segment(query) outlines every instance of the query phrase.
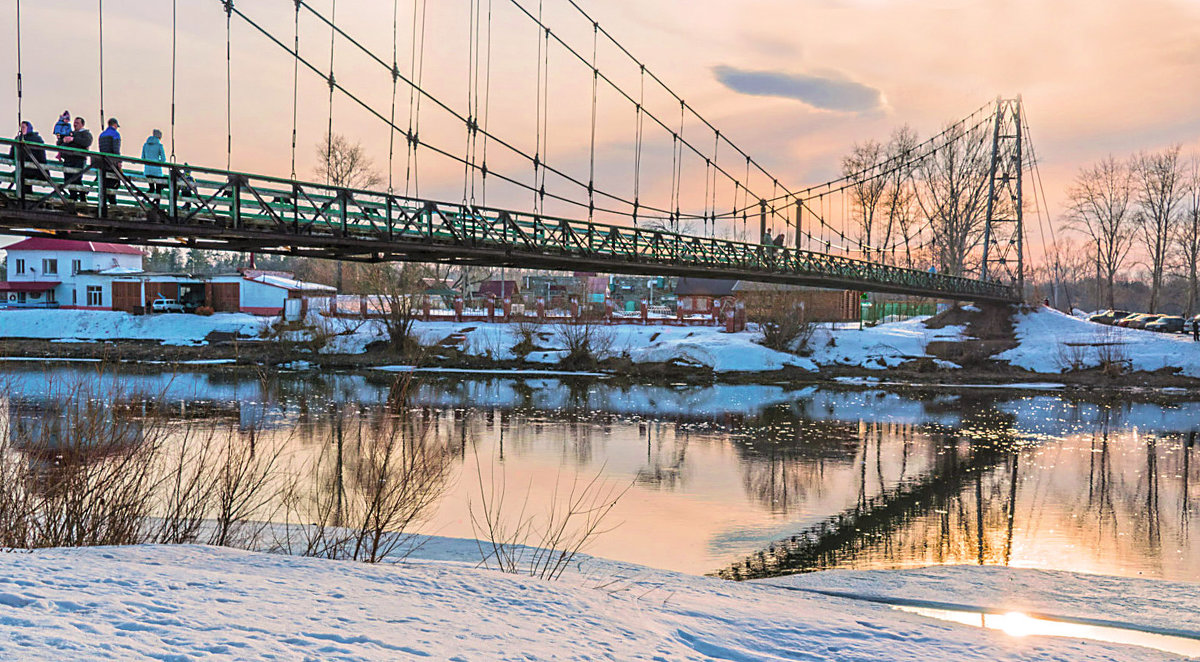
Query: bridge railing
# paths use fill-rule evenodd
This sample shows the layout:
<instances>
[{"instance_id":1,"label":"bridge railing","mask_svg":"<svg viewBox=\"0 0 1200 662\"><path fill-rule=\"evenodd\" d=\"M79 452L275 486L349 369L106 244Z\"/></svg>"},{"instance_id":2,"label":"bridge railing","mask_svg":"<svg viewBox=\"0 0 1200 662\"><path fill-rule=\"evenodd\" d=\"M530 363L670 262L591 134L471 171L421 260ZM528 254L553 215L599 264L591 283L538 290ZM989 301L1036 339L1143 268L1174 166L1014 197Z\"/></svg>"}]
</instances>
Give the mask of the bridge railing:
<instances>
[{"instance_id":1,"label":"bridge railing","mask_svg":"<svg viewBox=\"0 0 1200 662\"><path fill-rule=\"evenodd\" d=\"M510 254L587 259L616 264L625 263L787 277L810 277L870 290L873 284L953 297L1015 300L1015 289L1005 284L915 270L876 262L797 249L682 234L656 228L620 226L468 204L438 201L206 167L154 162L57 146L0 139L0 153L12 153L9 159L0 158L0 200L7 208L64 213L87 217L220 229L227 236L250 238L268 233L296 241L321 239L339 244L343 251L382 258L408 252L415 246L487 251L501 249ZM67 170L60 159L85 158L87 167L80 172ZM162 177L146 177L145 167L161 168ZM44 148L45 163L29 156Z\"/></svg>"}]
</instances>

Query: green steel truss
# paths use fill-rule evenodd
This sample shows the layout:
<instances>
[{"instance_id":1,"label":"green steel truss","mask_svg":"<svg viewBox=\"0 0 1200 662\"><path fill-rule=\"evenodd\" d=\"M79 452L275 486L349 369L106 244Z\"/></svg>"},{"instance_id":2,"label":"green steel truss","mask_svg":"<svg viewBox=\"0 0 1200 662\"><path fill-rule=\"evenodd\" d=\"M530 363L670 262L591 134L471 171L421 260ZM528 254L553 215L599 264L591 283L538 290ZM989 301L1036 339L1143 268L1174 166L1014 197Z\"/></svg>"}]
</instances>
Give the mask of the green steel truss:
<instances>
[{"instance_id":1,"label":"green steel truss","mask_svg":"<svg viewBox=\"0 0 1200 662\"><path fill-rule=\"evenodd\" d=\"M46 165L26 158L24 168L16 168L13 159L0 157L0 233L33 235L50 231L63 238L133 244L276 253L358 261L423 261L548 269L721 278L997 302L1017 301L1017 291L1008 285L934 273L808 251L563 218L456 203L449 203L217 169L163 164L162 192L152 195L149 179L140 174L147 162L46 145ZM99 177L97 168L91 166L74 186L67 186L57 153L87 155L90 163L108 163L108 177ZM24 149L26 144L0 138L0 153ZM83 203L70 200L71 189L87 195Z\"/></svg>"}]
</instances>

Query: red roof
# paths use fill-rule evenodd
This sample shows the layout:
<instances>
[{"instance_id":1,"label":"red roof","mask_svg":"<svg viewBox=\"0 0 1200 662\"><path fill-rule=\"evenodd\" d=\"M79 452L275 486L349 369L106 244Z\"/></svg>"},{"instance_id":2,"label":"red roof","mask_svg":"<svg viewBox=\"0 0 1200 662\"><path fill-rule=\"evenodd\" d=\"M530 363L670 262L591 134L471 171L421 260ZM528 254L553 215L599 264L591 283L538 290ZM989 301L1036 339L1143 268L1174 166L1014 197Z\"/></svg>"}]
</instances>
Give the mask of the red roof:
<instances>
[{"instance_id":1,"label":"red roof","mask_svg":"<svg viewBox=\"0 0 1200 662\"><path fill-rule=\"evenodd\" d=\"M143 255L142 251L136 247L117 244L97 242L68 240L48 237L32 237L8 246L5 250L12 251L46 251L85 252L114 254Z\"/></svg>"},{"instance_id":2,"label":"red roof","mask_svg":"<svg viewBox=\"0 0 1200 662\"><path fill-rule=\"evenodd\" d=\"M19 292L41 292L52 289L61 284L59 281L49 282L41 282L33 281L19 282L6 281L0 283L0 291Z\"/></svg>"}]
</instances>

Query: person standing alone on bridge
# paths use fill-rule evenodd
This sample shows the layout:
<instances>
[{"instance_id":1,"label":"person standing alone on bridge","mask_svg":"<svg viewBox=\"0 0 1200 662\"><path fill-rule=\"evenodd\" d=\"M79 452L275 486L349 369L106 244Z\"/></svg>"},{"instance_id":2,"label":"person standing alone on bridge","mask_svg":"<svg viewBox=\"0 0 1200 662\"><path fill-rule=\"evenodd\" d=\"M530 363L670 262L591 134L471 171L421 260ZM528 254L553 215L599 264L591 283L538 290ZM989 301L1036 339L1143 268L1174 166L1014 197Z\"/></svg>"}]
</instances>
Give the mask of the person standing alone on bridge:
<instances>
[{"instance_id":1,"label":"person standing alone on bridge","mask_svg":"<svg viewBox=\"0 0 1200 662\"><path fill-rule=\"evenodd\" d=\"M46 180L37 164L46 164L45 147L31 147L19 143L11 148L10 155L15 165L21 166L21 172L24 182L22 188L24 194L28 195L32 193L32 187L31 180ZM44 145L44 140L34 129L31 123L27 121L22 121L16 139L24 143L34 143Z\"/></svg>"},{"instance_id":2,"label":"person standing alone on bridge","mask_svg":"<svg viewBox=\"0 0 1200 662\"><path fill-rule=\"evenodd\" d=\"M120 160L107 156L98 156L93 162L100 174L104 179L106 190L106 199L109 205L116 204L116 192L118 184L118 180L115 174L120 168ZM101 134L98 141L98 151L105 154L120 155L121 151L121 137L119 131L119 121L115 118L109 118L107 127Z\"/></svg>"},{"instance_id":3,"label":"person standing alone on bridge","mask_svg":"<svg viewBox=\"0 0 1200 662\"><path fill-rule=\"evenodd\" d=\"M67 153L62 153L67 186L71 200L86 203L87 199L86 187L82 184L83 174L87 167L87 159L83 154ZM92 146L93 137L90 131L85 126L85 120L81 117L74 117L72 133L62 139L62 145L76 149L87 150Z\"/></svg>"},{"instance_id":4,"label":"person standing alone on bridge","mask_svg":"<svg viewBox=\"0 0 1200 662\"><path fill-rule=\"evenodd\" d=\"M151 136L147 138L142 148L141 157L142 161L150 161L160 163L166 163L166 156L164 148L161 142L162 134L161 130L154 129ZM150 192L155 202L159 201L161 192L167 188L166 180L163 176L163 171L160 166L145 164L144 173L150 183Z\"/></svg>"}]
</instances>

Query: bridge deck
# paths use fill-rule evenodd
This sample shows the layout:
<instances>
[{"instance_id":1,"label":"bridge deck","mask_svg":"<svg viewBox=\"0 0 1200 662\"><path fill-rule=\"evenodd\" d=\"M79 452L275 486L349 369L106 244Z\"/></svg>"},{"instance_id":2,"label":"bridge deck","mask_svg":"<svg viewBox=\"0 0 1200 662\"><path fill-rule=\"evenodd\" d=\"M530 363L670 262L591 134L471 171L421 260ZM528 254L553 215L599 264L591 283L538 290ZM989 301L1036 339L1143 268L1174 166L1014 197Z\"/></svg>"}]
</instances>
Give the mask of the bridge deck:
<instances>
[{"instance_id":1,"label":"bridge deck","mask_svg":"<svg viewBox=\"0 0 1200 662\"><path fill-rule=\"evenodd\" d=\"M72 202L57 153L103 158L97 154L47 145L47 165L26 160L26 168L16 168L12 159L0 158L0 232L31 235L51 231L64 238L122 243L287 254L360 261L417 261L653 275L697 276L999 302L1017 301L1018 293L1009 285L932 273L815 252L583 221L456 203L449 203L208 168L163 164L162 194L150 194L150 180L140 174L147 162L123 157L104 179L94 167L87 170L73 188L87 197L85 202ZM0 138L0 152L7 153L16 142Z\"/></svg>"}]
</instances>

